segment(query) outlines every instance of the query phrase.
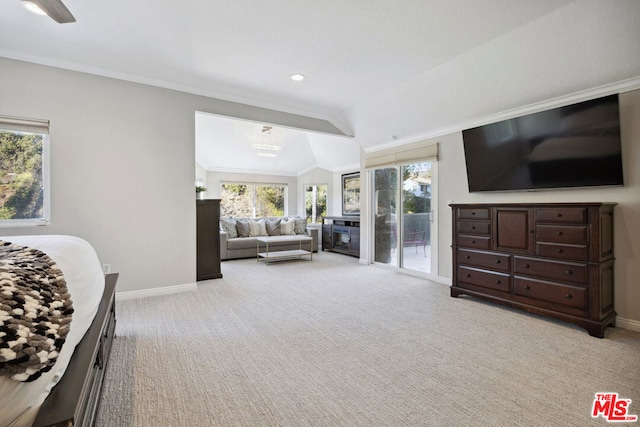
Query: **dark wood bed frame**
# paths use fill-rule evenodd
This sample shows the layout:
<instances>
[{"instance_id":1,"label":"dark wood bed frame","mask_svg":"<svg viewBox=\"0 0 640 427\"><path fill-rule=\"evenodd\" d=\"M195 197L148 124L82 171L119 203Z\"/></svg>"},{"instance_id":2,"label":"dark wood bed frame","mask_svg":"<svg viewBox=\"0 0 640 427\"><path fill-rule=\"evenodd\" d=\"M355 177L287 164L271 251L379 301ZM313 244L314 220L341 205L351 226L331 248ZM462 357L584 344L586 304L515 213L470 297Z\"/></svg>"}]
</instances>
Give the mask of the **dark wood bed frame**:
<instances>
[{"instance_id":1,"label":"dark wood bed frame","mask_svg":"<svg viewBox=\"0 0 640 427\"><path fill-rule=\"evenodd\" d=\"M115 290L118 274L108 274L105 278L105 289L95 317L90 327L83 338L78 344L63 377L53 389L41 406L33 426L37 427L48 426L54 427L81 426L92 426L95 420L105 372L113 340L115 336Z\"/></svg>"}]
</instances>

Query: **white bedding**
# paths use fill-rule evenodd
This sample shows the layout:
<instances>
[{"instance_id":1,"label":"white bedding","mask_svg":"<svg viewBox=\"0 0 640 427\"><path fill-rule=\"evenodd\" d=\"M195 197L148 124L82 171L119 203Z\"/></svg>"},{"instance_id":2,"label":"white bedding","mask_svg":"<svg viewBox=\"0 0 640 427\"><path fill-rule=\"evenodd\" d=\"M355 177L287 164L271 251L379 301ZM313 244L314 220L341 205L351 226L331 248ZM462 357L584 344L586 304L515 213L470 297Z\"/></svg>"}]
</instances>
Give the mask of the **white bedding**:
<instances>
[{"instance_id":1,"label":"white bedding","mask_svg":"<svg viewBox=\"0 0 640 427\"><path fill-rule=\"evenodd\" d=\"M54 367L33 382L19 382L6 377L0 377L0 426L22 427L31 425L37 414L38 408L65 372L75 347L82 338L94 319L104 290L104 277L98 257L93 247L86 241L78 237L58 235L44 235L40 236L0 236L0 240L41 250L57 263L63 274L73 302L74 310L70 330Z\"/></svg>"}]
</instances>

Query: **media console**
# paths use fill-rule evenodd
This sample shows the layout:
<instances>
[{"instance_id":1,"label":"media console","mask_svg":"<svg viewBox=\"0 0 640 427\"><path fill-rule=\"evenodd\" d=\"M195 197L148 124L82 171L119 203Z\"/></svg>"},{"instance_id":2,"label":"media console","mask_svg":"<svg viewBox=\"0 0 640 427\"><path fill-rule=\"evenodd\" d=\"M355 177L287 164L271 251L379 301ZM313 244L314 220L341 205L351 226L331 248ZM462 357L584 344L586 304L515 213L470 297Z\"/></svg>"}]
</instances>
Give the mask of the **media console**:
<instances>
[{"instance_id":1,"label":"media console","mask_svg":"<svg viewBox=\"0 0 640 427\"><path fill-rule=\"evenodd\" d=\"M591 336L603 337L607 325L615 326L614 291L613 203L554 203L545 204L452 204L453 244L453 277L451 289L451 297L466 294L570 322L585 328Z\"/></svg>"},{"instance_id":2,"label":"media console","mask_svg":"<svg viewBox=\"0 0 640 427\"><path fill-rule=\"evenodd\" d=\"M354 217L342 216L344 217L327 217L323 218L322 233L322 247L323 251L331 251L358 257L360 256L360 218L356 216Z\"/></svg>"}]
</instances>

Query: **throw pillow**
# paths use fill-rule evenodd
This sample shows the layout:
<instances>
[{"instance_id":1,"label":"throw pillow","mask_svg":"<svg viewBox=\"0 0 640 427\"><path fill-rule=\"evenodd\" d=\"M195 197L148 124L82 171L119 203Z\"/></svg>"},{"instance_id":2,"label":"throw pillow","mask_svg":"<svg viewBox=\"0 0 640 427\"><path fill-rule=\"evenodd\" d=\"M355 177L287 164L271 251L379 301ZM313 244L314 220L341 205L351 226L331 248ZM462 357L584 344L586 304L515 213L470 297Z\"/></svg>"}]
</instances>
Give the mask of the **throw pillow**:
<instances>
[{"instance_id":1,"label":"throw pillow","mask_svg":"<svg viewBox=\"0 0 640 427\"><path fill-rule=\"evenodd\" d=\"M237 238L238 236L236 228L236 221L232 218L228 217L230 218L222 217L224 218L220 218L220 230L228 234L228 238Z\"/></svg>"},{"instance_id":2,"label":"throw pillow","mask_svg":"<svg viewBox=\"0 0 640 427\"><path fill-rule=\"evenodd\" d=\"M283 235L294 235L295 233L295 222L293 219L287 220L289 221L282 220L280 224L280 234Z\"/></svg>"},{"instance_id":3,"label":"throw pillow","mask_svg":"<svg viewBox=\"0 0 640 427\"><path fill-rule=\"evenodd\" d=\"M268 236L266 228L265 221L262 217L260 220L254 221L249 221L250 237L264 236Z\"/></svg>"},{"instance_id":4,"label":"throw pillow","mask_svg":"<svg viewBox=\"0 0 640 427\"><path fill-rule=\"evenodd\" d=\"M272 220L266 220L265 222L267 234L270 236L274 236L281 235L280 229L281 219L274 219Z\"/></svg>"},{"instance_id":5,"label":"throw pillow","mask_svg":"<svg viewBox=\"0 0 640 427\"><path fill-rule=\"evenodd\" d=\"M250 233L249 222L245 220L237 220L236 222L236 226L237 236L240 237L250 237Z\"/></svg>"},{"instance_id":6,"label":"throw pillow","mask_svg":"<svg viewBox=\"0 0 640 427\"><path fill-rule=\"evenodd\" d=\"M295 229L294 227L295 234L306 235L307 235L307 219L305 218L296 218L295 221Z\"/></svg>"}]
</instances>

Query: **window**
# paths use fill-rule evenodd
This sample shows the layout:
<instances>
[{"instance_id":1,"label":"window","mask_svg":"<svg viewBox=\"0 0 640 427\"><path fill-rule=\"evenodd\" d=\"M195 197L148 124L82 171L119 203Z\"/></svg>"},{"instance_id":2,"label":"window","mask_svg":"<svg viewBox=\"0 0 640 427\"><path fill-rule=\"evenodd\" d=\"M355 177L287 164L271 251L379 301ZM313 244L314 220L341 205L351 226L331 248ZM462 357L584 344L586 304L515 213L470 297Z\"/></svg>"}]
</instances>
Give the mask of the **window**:
<instances>
[{"instance_id":1,"label":"window","mask_svg":"<svg viewBox=\"0 0 640 427\"><path fill-rule=\"evenodd\" d=\"M287 185L267 184L222 183L221 188L221 215L232 217L270 217L283 216L287 215L286 203Z\"/></svg>"},{"instance_id":2,"label":"window","mask_svg":"<svg viewBox=\"0 0 640 427\"><path fill-rule=\"evenodd\" d=\"M49 223L50 216L49 209L48 154L48 121L42 121L0 117L0 226L43 225Z\"/></svg>"},{"instance_id":3,"label":"window","mask_svg":"<svg viewBox=\"0 0 640 427\"><path fill-rule=\"evenodd\" d=\"M304 188L305 212L306 212L307 222L312 223L321 223L323 217L325 217L327 213L327 185L305 185Z\"/></svg>"}]
</instances>

